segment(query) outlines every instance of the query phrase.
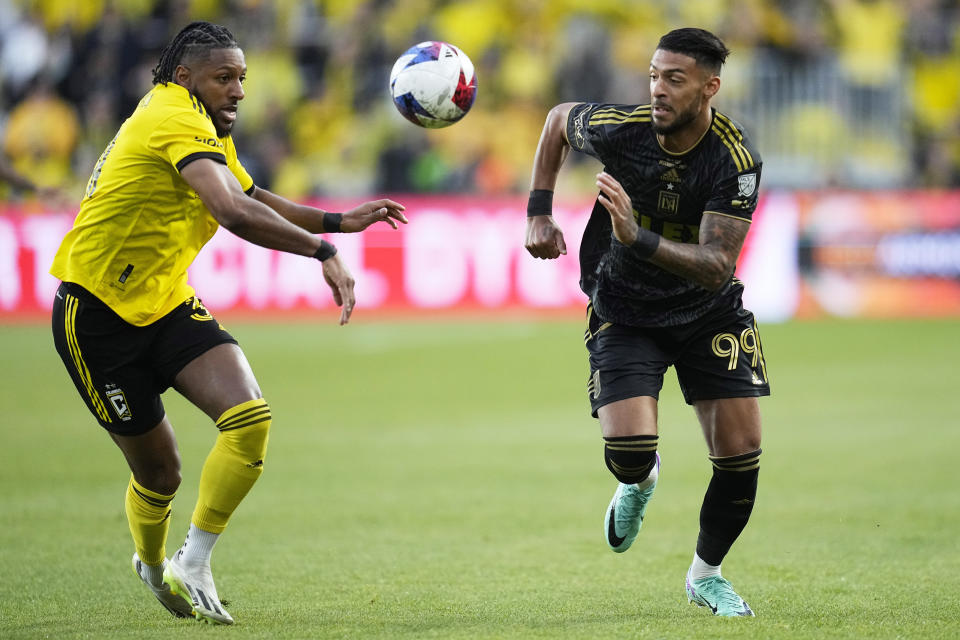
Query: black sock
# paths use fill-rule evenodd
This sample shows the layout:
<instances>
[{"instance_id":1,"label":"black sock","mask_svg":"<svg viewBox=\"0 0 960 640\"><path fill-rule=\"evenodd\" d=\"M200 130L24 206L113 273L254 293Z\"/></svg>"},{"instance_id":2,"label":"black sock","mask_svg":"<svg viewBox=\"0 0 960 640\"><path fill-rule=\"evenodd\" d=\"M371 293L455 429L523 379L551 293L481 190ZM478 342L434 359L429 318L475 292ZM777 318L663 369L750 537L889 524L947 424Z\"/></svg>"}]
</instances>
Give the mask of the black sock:
<instances>
[{"instance_id":1,"label":"black sock","mask_svg":"<svg viewBox=\"0 0 960 640\"><path fill-rule=\"evenodd\" d=\"M710 565L719 565L746 525L752 511L757 490L759 467L759 456L763 452L759 449L750 453L728 457L710 457L713 464L713 475L705 495L700 514L700 530L696 550L698 556Z\"/></svg>"}]
</instances>

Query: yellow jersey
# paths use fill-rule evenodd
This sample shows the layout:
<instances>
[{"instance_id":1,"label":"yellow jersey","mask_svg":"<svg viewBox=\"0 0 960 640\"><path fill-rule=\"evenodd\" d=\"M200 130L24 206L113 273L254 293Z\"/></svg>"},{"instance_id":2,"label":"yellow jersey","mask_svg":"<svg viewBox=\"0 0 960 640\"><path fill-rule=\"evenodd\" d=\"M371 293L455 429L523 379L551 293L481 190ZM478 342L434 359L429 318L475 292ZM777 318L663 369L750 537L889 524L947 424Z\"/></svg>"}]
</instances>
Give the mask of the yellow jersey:
<instances>
[{"instance_id":1,"label":"yellow jersey","mask_svg":"<svg viewBox=\"0 0 960 640\"><path fill-rule=\"evenodd\" d=\"M195 294L188 282L187 268L220 225L178 171L197 158L208 158L226 164L245 192L251 192L254 182L238 160L232 137L218 138L213 122L198 99L180 84L159 84L143 97L132 115L124 122L99 159L90 178L73 227L64 237L49 272L62 281L74 282L88 290L128 322L141 327L153 323Z\"/></svg>"}]
</instances>

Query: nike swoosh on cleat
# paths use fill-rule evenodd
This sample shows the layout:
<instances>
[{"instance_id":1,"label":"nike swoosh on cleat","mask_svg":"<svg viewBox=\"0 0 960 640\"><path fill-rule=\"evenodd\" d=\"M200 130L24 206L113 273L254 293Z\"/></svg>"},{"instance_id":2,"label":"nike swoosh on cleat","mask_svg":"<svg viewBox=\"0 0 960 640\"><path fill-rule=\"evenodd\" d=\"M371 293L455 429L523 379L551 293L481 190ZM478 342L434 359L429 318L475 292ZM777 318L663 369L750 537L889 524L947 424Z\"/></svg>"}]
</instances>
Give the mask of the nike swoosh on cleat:
<instances>
[{"instance_id":1,"label":"nike swoosh on cleat","mask_svg":"<svg viewBox=\"0 0 960 640\"><path fill-rule=\"evenodd\" d=\"M612 506L610 510L610 516L608 526L608 541L612 547L618 547L622 545L625 540L625 536L617 536L615 528L615 523L616 517L615 506Z\"/></svg>"}]
</instances>

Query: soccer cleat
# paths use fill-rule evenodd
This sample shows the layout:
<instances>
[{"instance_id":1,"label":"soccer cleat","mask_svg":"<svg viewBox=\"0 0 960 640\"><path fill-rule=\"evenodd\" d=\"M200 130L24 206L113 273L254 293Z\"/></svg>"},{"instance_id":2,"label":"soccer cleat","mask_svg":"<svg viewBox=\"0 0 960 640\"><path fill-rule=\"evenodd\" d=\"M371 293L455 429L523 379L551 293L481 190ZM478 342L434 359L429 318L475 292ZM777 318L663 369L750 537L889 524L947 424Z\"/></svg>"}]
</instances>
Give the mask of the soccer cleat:
<instances>
[{"instance_id":1,"label":"soccer cleat","mask_svg":"<svg viewBox=\"0 0 960 640\"><path fill-rule=\"evenodd\" d=\"M166 583L162 583L159 587L153 585L149 583L143 574L143 564L135 552L132 558L133 570L137 575L151 590L160 603L175 617L180 618L193 617L193 609L189 602L172 591ZM167 562L165 559L162 564L166 569Z\"/></svg>"},{"instance_id":2,"label":"soccer cleat","mask_svg":"<svg viewBox=\"0 0 960 640\"><path fill-rule=\"evenodd\" d=\"M607 543L614 552L621 553L627 550L632 544L636 538L640 529L647 505L656 487L657 479L648 488L640 489L634 484L626 484L620 483L608 507L605 518L604 527ZM656 464L659 477L660 456L656 453Z\"/></svg>"},{"instance_id":3,"label":"soccer cleat","mask_svg":"<svg viewBox=\"0 0 960 640\"><path fill-rule=\"evenodd\" d=\"M730 582L720 576L713 576L697 580L692 580L688 571L686 578L686 591L689 602L708 608L717 616L735 617L739 616L750 617L756 616L745 601L734 591Z\"/></svg>"},{"instance_id":4,"label":"soccer cleat","mask_svg":"<svg viewBox=\"0 0 960 640\"><path fill-rule=\"evenodd\" d=\"M176 556L166 566L163 579L173 593L181 596L192 602L193 610L197 620L209 623L229 625L234 623L233 619L220 602L209 568L190 570L178 563Z\"/></svg>"}]
</instances>

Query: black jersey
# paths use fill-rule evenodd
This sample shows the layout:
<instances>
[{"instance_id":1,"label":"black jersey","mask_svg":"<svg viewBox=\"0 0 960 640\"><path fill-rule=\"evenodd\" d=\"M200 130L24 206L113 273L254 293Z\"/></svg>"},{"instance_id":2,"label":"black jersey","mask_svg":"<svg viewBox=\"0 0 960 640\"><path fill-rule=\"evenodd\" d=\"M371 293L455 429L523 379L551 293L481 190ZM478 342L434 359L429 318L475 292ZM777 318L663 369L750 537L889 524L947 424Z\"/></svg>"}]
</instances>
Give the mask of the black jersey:
<instances>
[{"instance_id":1,"label":"black jersey","mask_svg":"<svg viewBox=\"0 0 960 640\"><path fill-rule=\"evenodd\" d=\"M652 127L650 105L625 105L583 103L573 106L567 120L567 137L573 149L594 156L604 164L604 170L618 180L630 197L638 224L674 242L696 243L704 211L750 221L757 203L761 164L760 156L737 123L714 109L711 126L700 141L684 154L670 153L661 146ZM581 288L591 298L596 314L605 321L634 326L672 326L692 322L720 304L737 304L743 284L733 276L719 291L711 291L636 256L632 250L613 238L609 213L597 200L585 230L580 249Z\"/></svg>"}]
</instances>

